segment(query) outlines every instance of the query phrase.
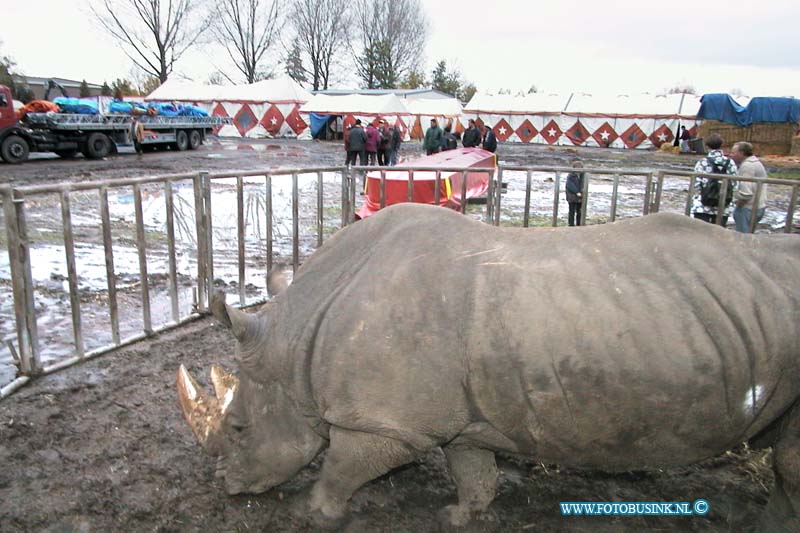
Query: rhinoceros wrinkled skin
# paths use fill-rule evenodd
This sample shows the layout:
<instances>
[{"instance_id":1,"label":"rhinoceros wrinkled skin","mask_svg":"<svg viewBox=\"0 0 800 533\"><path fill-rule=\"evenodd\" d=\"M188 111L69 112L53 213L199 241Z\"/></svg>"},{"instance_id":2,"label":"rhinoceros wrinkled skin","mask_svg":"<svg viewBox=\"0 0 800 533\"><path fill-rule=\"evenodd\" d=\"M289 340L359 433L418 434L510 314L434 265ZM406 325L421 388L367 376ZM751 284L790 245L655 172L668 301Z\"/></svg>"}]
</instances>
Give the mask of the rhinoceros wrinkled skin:
<instances>
[{"instance_id":1,"label":"rhinoceros wrinkled skin","mask_svg":"<svg viewBox=\"0 0 800 533\"><path fill-rule=\"evenodd\" d=\"M216 397L206 397L182 367L177 381L184 413L207 452L218 456L229 493L262 491L286 481L326 447L328 451L310 499L311 510L323 520L343 517L350 496L363 484L439 446L444 450L458 491L458 503L443 510L443 518L460 525L487 508L494 497L497 475L494 451L524 454L544 462L614 471L686 465L717 454L753 437L775 447L776 485L767 511L785 524L795 524L800 506L800 410L793 409L800 395L800 238L792 235L744 235L678 215L659 214L592 227L547 229L495 228L442 208L400 203L337 233L302 266L290 287L254 314L231 309L218 294L211 308L237 339L238 378L213 369Z\"/></svg>"}]
</instances>

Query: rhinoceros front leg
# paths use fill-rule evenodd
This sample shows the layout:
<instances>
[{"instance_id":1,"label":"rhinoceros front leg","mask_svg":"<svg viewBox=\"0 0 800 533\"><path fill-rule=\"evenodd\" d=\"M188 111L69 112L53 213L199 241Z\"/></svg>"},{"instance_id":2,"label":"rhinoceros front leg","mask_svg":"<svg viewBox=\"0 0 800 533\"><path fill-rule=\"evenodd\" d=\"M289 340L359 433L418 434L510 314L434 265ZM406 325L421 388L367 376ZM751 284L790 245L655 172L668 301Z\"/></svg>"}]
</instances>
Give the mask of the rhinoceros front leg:
<instances>
[{"instance_id":1,"label":"rhinoceros front leg","mask_svg":"<svg viewBox=\"0 0 800 533\"><path fill-rule=\"evenodd\" d=\"M443 521L454 526L465 526L476 514L485 512L494 499L498 476L494 452L488 450L460 445L449 445L443 448L448 461L449 469L457 488L459 504L445 507L442 511L440 517Z\"/></svg>"},{"instance_id":2,"label":"rhinoceros front leg","mask_svg":"<svg viewBox=\"0 0 800 533\"><path fill-rule=\"evenodd\" d=\"M345 515L348 501L354 492L365 483L382 475L392 469L412 461L418 456L418 452L408 445L398 440L372 434L332 427L330 431L330 444L321 471L320 477L312 489L310 504L311 510L316 519L324 524L338 521Z\"/></svg>"},{"instance_id":3,"label":"rhinoceros front leg","mask_svg":"<svg viewBox=\"0 0 800 533\"><path fill-rule=\"evenodd\" d=\"M775 475L775 485L770 496L768 504L762 517L762 524L764 530L775 531L800 531L800 407L795 407L794 411L788 416L791 418L773 447L773 467Z\"/></svg>"}]
</instances>

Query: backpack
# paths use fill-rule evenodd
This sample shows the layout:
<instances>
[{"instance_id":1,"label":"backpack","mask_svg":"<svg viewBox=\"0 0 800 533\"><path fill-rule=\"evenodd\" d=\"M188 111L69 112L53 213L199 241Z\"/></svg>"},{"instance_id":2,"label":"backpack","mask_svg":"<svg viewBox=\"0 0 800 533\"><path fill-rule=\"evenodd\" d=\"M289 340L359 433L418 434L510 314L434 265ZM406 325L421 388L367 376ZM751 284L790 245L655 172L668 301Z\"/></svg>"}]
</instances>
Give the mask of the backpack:
<instances>
[{"instance_id":1,"label":"backpack","mask_svg":"<svg viewBox=\"0 0 800 533\"><path fill-rule=\"evenodd\" d=\"M706 178L705 182L701 187L700 195L701 205L708 207L718 207L720 195L720 179ZM706 161L711 165L713 174L721 174L726 175L730 164L730 160L726 158L724 164L719 164L715 163L714 158L709 157ZM727 180L727 192L725 202L725 208L731 204L733 197L733 180Z\"/></svg>"}]
</instances>

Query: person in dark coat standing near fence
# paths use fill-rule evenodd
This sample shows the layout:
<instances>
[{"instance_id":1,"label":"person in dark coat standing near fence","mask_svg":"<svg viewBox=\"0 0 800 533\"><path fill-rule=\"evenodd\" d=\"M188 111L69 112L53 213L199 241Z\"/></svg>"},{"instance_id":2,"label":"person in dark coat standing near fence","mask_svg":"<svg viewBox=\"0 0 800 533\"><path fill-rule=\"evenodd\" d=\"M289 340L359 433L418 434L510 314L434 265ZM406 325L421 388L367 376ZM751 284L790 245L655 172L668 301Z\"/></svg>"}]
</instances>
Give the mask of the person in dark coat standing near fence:
<instances>
[{"instance_id":1,"label":"person in dark coat standing near fence","mask_svg":"<svg viewBox=\"0 0 800 533\"><path fill-rule=\"evenodd\" d=\"M389 127L390 141L387 149L388 165L391 166L396 166L398 154L402 141L402 133L399 127L395 126L390 128Z\"/></svg>"},{"instance_id":2,"label":"person in dark coat standing near fence","mask_svg":"<svg viewBox=\"0 0 800 533\"><path fill-rule=\"evenodd\" d=\"M361 126L361 122L359 118L350 130L347 143L348 145L348 154L346 164L349 165L356 165L356 159L358 156L360 166L366 166L366 150L365 152L367 138L365 133Z\"/></svg>"},{"instance_id":3,"label":"person in dark coat standing near fence","mask_svg":"<svg viewBox=\"0 0 800 533\"><path fill-rule=\"evenodd\" d=\"M581 215L583 200L584 172L574 171L568 174L566 184L566 198L569 206L568 217L568 226L581 226ZM583 167L581 161L575 160L572 165L574 169L579 169Z\"/></svg>"},{"instance_id":4,"label":"person in dark coat standing near fence","mask_svg":"<svg viewBox=\"0 0 800 533\"><path fill-rule=\"evenodd\" d=\"M493 153L496 152L497 146L497 140L492 128L488 124L484 124L485 131L482 146L483 149L489 151Z\"/></svg>"},{"instance_id":5,"label":"person in dark coat standing near fence","mask_svg":"<svg viewBox=\"0 0 800 533\"><path fill-rule=\"evenodd\" d=\"M377 155L378 166L389 166L388 153L389 146L391 139L391 130L388 126L385 120L381 119L379 123L378 133L379 131L379 141Z\"/></svg>"},{"instance_id":6,"label":"person in dark coat standing near fence","mask_svg":"<svg viewBox=\"0 0 800 533\"><path fill-rule=\"evenodd\" d=\"M478 147L481 143L481 134L476 125L474 119L470 119L468 123L468 129L464 132L463 139L462 143L464 148L474 147Z\"/></svg>"},{"instance_id":7,"label":"person in dark coat standing near fence","mask_svg":"<svg viewBox=\"0 0 800 533\"><path fill-rule=\"evenodd\" d=\"M438 122L436 118L431 119L430 126L427 130L425 136L423 147L427 155L438 153L441 149L443 138L443 134L442 129L438 126Z\"/></svg>"},{"instance_id":8,"label":"person in dark coat standing near fence","mask_svg":"<svg viewBox=\"0 0 800 533\"><path fill-rule=\"evenodd\" d=\"M380 134L377 128L371 123L366 127L366 142L365 146L369 165L373 166L377 165L377 154L380 141Z\"/></svg>"}]
</instances>

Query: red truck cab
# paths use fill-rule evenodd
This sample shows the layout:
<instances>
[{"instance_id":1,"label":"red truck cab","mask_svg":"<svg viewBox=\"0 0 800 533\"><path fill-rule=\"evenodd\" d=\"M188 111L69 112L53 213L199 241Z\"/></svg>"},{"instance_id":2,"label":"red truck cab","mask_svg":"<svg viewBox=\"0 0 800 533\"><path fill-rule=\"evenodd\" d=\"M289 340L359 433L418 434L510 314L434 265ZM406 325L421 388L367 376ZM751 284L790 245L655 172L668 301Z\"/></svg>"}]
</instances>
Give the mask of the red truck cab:
<instances>
[{"instance_id":1,"label":"red truck cab","mask_svg":"<svg viewBox=\"0 0 800 533\"><path fill-rule=\"evenodd\" d=\"M18 163L23 161L27 158L30 151L30 146L28 140L29 136L23 127L19 124L14 107L11 92L7 86L0 85L0 159L8 163Z\"/></svg>"}]
</instances>

